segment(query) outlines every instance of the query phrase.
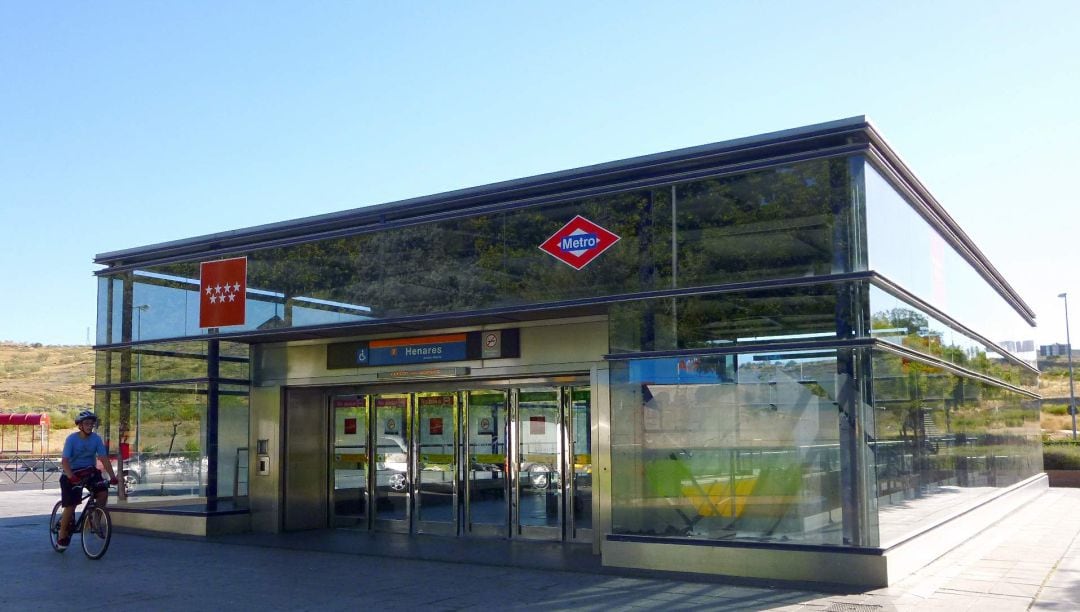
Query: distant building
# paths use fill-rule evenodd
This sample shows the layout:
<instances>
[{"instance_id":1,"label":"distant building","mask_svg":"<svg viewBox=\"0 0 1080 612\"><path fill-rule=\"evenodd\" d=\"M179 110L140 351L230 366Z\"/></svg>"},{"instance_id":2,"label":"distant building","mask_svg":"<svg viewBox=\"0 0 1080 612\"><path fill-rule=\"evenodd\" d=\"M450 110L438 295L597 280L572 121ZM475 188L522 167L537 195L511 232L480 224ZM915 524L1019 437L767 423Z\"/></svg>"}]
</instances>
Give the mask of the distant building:
<instances>
[{"instance_id":1,"label":"distant building","mask_svg":"<svg viewBox=\"0 0 1080 612\"><path fill-rule=\"evenodd\" d=\"M1056 343L1055 344L1045 345L1040 345L1039 350L1039 354L1041 357L1062 356L1066 356L1069 351L1069 344Z\"/></svg>"},{"instance_id":2,"label":"distant building","mask_svg":"<svg viewBox=\"0 0 1080 612\"><path fill-rule=\"evenodd\" d=\"M1002 346L1011 352L1016 354L1031 353L1035 352L1035 341L1030 339L1029 340L1013 341L1011 340L1002 342Z\"/></svg>"}]
</instances>

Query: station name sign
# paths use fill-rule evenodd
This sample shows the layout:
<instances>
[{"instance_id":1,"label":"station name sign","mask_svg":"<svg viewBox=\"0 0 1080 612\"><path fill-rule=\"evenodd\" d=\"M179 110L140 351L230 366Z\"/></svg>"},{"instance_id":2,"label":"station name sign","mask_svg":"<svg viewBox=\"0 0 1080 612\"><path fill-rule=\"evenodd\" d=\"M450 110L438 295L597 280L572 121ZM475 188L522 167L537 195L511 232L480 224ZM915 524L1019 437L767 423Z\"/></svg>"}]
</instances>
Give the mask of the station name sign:
<instances>
[{"instance_id":1,"label":"station name sign","mask_svg":"<svg viewBox=\"0 0 1080 612\"><path fill-rule=\"evenodd\" d=\"M349 369L363 367L394 366L408 364L421 364L499 358L520 357L520 335L518 329L503 329L492 331L482 331L328 344L327 349L327 369Z\"/></svg>"}]
</instances>

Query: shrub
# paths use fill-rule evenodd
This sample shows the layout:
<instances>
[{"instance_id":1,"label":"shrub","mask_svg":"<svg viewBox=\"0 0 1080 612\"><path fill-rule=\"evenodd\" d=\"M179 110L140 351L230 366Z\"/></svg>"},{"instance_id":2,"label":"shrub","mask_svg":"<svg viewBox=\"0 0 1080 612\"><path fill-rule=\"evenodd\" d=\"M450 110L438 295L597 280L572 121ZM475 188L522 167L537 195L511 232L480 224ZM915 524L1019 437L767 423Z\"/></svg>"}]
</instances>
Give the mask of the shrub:
<instances>
[{"instance_id":1,"label":"shrub","mask_svg":"<svg viewBox=\"0 0 1080 612\"><path fill-rule=\"evenodd\" d=\"M1042 412L1053 415L1059 416L1063 416L1068 414L1068 405L1043 405Z\"/></svg>"},{"instance_id":2,"label":"shrub","mask_svg":"<svg viewBox=\"0 0 1080 612\"><path fill-rule=\"evenodd\" d=\"M1045 442L1043 448L1043 470L1080 470L1080 444L1075 443L1071 440L1060 440L1062 441Z\"/></svg>"}]
</instances>

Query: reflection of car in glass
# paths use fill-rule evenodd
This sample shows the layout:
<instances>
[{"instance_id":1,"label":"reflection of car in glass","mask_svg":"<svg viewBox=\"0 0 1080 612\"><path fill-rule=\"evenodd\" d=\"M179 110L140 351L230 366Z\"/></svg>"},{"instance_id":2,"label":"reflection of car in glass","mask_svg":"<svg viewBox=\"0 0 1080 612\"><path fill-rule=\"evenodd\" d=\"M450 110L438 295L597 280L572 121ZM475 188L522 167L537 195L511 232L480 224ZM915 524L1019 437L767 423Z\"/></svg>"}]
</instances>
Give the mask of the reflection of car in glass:
<instances>
[{"instance_id":1,"label":"reflection of car in glass","mask_svg":"<svg viewBox=\"0 0 1080 612\"><path fill-rule=\"evenodd\" d=\"M519 476L523 485L536 489L545 489L557 487L560 482L560 475L553 465L547 463L526 461L522 463ZM591 464L582 464L574 463L574 481L576 487L591 487Z\"/></svg>"},{"instance_id":2,"label":"reflection of car in glass","mask_svg":"<svg viewBox=\"0 0 1080 612\"><path fill-rule=\"evenodd\" d=\"M141 457L129 459L124 463L123 480L126 494L131 494L139 489L139 485L159 485L192 482L196 483L202 481L207 468L207 457L168 456L164 457L147 455Z\"/></svg>"},{"instance_id":3,"label":"reflection of car in glass","mask_svg":"<svg viewBox=\"0 0 1080 612\"><path fill-rule=\"evenodd\" d=\"M545 489L558 485L558 472L549 464L537 462L522 462L519 477L523 485L536 489Z\"/></svg>"},{"instance_id":4,"label":"reflection of car in glass","mask_svg":"<svg viewBox=\"0 0 1080 612\"><path fill-rule=\"evenodd\" d=\"M395 491L404 491L408 488L407 467L407 452L405 443L401 436L395 435L385 435L379 437L376 449L376 466L377 486L386 486Z\"/></svg>"}]
</instances>

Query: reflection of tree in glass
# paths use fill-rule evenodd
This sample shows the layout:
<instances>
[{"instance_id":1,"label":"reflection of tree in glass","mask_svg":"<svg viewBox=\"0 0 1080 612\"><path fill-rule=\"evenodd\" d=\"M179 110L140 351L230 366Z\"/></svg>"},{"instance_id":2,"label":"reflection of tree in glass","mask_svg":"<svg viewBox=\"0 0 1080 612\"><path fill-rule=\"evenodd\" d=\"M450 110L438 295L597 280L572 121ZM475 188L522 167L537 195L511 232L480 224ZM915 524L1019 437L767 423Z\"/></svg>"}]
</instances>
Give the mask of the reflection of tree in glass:
<instances>
[{"instance_id":1,"label":"reflection of tree in glass","mask_svg":"<svg viewBox=\"0 0 1080 612\"><path fill-rule=\"evenodd\" d=\"M985 346L971 341L966 347L958 342L971 340L962 332L951 329L931 319L921 312L908 308L900 307L878 311L872 315L872 327L875 331L875 336L900 343L905 346L1012 384L1022 384L1022 367L1012 363L1002 355L992 360Z\"/></svg>"},{"instance_id":2,"label":"reflection of tree in glass","mask_svg":"<svg viewBox=\"0 0 1080 612\"><path fill-rule=\"evenodd\" d=\"M678 187L679 276L681 285L707 284L765 278L778 278L828 274L834 271L835 254L847 251L849 239L845 233L833 231L841 214L849 218L849 184L846 159L807 162L775 169L688 183Z\"/></svg>"}]
</instances>

